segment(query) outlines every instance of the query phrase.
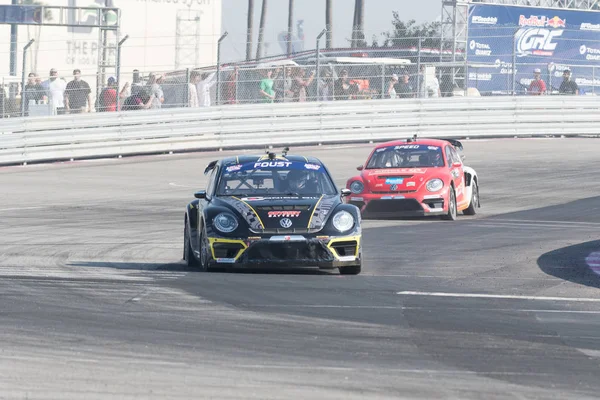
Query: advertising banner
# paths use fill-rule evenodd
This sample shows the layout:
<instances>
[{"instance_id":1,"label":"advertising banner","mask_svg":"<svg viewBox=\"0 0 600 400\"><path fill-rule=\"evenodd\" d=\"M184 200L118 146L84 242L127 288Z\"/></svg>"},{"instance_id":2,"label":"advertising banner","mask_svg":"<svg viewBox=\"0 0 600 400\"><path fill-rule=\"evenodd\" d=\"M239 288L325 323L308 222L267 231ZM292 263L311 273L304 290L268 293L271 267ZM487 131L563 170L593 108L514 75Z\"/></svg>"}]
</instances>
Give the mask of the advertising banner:
<instances>
[{"instance_id":1,"label":"advertising banner","mask_svg":"<svg viewBox=\"0 0 600 400\"><path fill-rule=\"evenodd\" d=\"M578 85L581 92L591 92L600 90L600 57L600 13L591 11L535 8L498 5L485 5L478 4L469 6L468 27L467 56L469 64L477 64L473 68L469 67L468 82L470 87L477 87L482 94L504 94L513 92L513 61L516 61L516 78L515 87L518 93L524 93L532 82L534 69L540 69L548 91L557 91L562 81L563 71L567 68L571 70L572 78Z\"/></svg>"}]
</instances>

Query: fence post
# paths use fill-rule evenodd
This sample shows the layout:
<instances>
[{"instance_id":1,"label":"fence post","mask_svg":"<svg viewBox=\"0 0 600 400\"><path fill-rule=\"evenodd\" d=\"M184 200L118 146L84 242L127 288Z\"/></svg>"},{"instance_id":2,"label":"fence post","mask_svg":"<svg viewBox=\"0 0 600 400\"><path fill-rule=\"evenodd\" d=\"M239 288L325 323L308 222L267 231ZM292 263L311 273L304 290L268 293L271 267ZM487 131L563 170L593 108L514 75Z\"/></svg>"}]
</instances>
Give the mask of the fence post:
<instances>
[{"instance_id":1,"label":"fence post","mask_svg":"<svg viewBox=\"0 0 600 400\"><path fill-rule=\"evenodd\" d=\"M316 39L316 101L320 101L320 39L327 31L327 29L323 29L319 34Z\"/></svg>"},{"instance_id":2,"label":"fence post","mask_svg":"<svg viewBox=\"0 0 600 400\"><path fill-rule=\"evenodd\" d=\"M220 103L220 64L221 43L229 33L226 30L218 40L217 49L217 73L216 94L216 105L218 106Z\"/></svg>"},{"instance_id":3,"label":"fence post","mask_svg":"<svg viewBox=\"0 0 600 400\"><path fill-rule=\"evenodd\" d=\"M185 87L184 93L183 106L186 107L190 107L189 102L189 93L190 75L190 67L186 68L186 76L185 83L184 87Z\"/></svg>"},{"instance_id":4,"label":"fence post","mask_svg":"<svg viewBox=\"0 0 600 400\"><path fill-rule=\"evenodd\" d=\"M516 36L519 31L519 27L518 29L516 29L512 37L512 91L512 95L515 96L516 94L516 87L517 67L516 42Z\"/></svg>"},{"instance_id":5,"label":"fence post","mask_svg":"<svg viewBox=\"0 0 600 400\"><path fill-rule=\"evenodd\" d=\"M382 64L381 67L381 99L385 99L386 97L385 88L386 84L385 79L385 64Z\"/></svg>"},{"instance_id":6,"label":"fence post","mask_svg":"<svg viewBox=\"0 0 600 400\"><path fill-rule=\"evenodd\" d=\"M32 39L24 46L23 51L22 69L21 86L21 116L25 116L25 87L26 55L27 49L32 45L35 40L36 39Z\"/></svg>"},{"instance_id":7,"label":"fence post","mask_svg":"<svg viewBox=\"0 0 600 400\"><path fill-rule=\"evenodd\" d=\"M421 93L420 89L421 81L421 55L422 41L422 37L418 37L418 47L417 68L417 74L416 72L417 78L417 82L415 90L416 90L416 98L419 98Z\"/></svg>"},{"instance_id":8,"label":"fence post","mask_svg":"<svg viewBox=\"0 0 600 400\"><path fill-rule=\"evenodd\" d=\"M121 57L121 48L123 43L127 40L129 36L127 34L124 38L119 41L117 46L116 79L116 101L117 99L116 106L116 111L120 111L120 107L121 103L120 94L121 89L120 84Z\"/></svg>"}]
</instances>

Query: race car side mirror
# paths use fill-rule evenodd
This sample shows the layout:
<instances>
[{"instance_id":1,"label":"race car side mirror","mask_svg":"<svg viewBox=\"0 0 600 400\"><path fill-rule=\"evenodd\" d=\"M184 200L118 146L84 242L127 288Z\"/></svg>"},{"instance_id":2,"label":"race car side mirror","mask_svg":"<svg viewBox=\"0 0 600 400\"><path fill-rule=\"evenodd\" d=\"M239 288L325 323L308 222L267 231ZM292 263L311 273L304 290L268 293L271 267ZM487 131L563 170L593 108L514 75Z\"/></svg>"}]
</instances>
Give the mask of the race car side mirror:
<instances>
[{"instance_id":1,"label":"race car side mirror","mask_svg":"<svg viewBox=\"0 0 600 400\"><path fill-rule=\"evenodd\" d=\"M201 190L195 193L194 192L194 197L198 199L205 199L206 197L206 192L205 190Z\"/></svg>"},{"instance_id":2,"label":"race car side mirror","mask_svg":"<svg viewBox=\"0 0 600 400\"><path fill-rule=\"evenodd\" d=\"M362 171L364 168L364 166L362 165L358 166L357 169L358 171Z\"/></svg>"},{"instance_id":3,"label":"race car side mirror","mask_svg":"<svg viewBox=\"0 0 600 400\"><path fill-rule=\"evenodd\" d=\"M342 197L346 197L351 195L351 190L346 188L342 188L341 191L341 195Z\"/></svg>"},{"instance_id":4,"label":"race car side mirror","mask_svg":"<svg viewBox=\"0 0 600 400\"><path fill-rule=\"evenodd\" d=\"M456 162L452 164L452 167L457 168L462 166L462 163L458 162Z\"/></svg>"}]
</instances>

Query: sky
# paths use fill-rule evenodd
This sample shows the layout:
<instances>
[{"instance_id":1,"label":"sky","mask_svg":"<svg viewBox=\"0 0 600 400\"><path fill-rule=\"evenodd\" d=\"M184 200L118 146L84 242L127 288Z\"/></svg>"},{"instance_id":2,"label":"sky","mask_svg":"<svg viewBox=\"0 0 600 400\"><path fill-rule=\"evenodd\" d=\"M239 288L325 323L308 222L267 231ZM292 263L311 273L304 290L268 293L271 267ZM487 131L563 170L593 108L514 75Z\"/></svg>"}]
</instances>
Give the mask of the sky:
<instances>
[{"instance_id":1,"label":"sky","mask_svg":"<svg viewBox=\"0 0 600 400\"><path fill-rule=\"evenodd\" d=\"M442 0L365 0L365 34L370 44L372 34L379 34L392 29L392 11L399 11L402 20L415 19L418 23L433 21L440 17ZM224 62L238 61L245 59L246 43L247 9L248 0L222 0L223 7L222 30L228 32L228 36L222 44L222 58ZM304 20L305 49L314 49L316 37L325 26L325 0L295 0L295 20ZM269 0L265 32L265 40L268 45L266 55L274 55L281 54L282 50L277 38L279 33L287 30L288 8L288 0ZM333 0L333 47L347 47L349 42L345 39L350 38L354 9L354 0ZM256 41L262 4L262 0L255 0L254 34L255 32L253 54L256 54ZM325 47L325 38L323 36L321 46Z\"/></svg>"}]
</instances>

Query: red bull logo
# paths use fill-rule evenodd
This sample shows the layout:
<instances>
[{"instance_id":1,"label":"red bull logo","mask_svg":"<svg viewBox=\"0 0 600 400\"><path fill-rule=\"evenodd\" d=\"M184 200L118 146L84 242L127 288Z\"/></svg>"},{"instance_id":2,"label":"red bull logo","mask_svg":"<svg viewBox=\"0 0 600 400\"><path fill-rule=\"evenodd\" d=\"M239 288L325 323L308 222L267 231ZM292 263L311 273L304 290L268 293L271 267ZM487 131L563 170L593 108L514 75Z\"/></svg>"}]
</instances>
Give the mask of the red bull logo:
<instances>
[{"instance_id":1,"label":"red bull logo","mask_svg":"<svg viewBox=\"0 0 600 400\"><path fill-rule=\"evenodd\" d=\"M528 27L541 27L562 28L566 28L566 19L562 19L555 15L552 19L545 16L540 16L532 15L528 17L524 15L520 15L519 20L519 26Z\"/></svg>"},{"instance_id":2,"label":"red bull logo","mask_svg":"<svg viewBox=\"0 0 600 400\"><path fill-rule=\"evenodd\" d=\"M562 19L557 16L556 16L547 21L547 26L549 26L553 28L565 28L566 26L566 20L564 19Z\"/></svg>"}]
</instances>

